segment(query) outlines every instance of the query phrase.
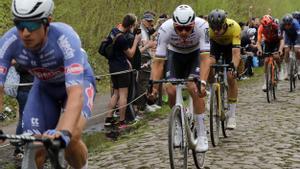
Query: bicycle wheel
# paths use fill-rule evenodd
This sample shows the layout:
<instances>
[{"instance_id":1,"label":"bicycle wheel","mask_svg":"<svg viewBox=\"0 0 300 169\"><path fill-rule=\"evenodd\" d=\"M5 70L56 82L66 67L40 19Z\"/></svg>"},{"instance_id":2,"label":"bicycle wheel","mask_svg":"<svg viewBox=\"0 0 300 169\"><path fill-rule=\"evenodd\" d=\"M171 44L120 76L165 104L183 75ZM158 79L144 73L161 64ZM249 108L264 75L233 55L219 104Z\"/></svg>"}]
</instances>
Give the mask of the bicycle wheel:
<instances>
[{"instance_id":1,"label":"bicycle wheel","mask_svg":"<svg viewBox=\"0 0 300 169\"><path fill-rule=\"evenodd\" d=\"M226 112L229 111L228 94L228 87L223 84L222 86L221 84L221 94L222 110L221 118L222 133L224 138L228 137L227 136L226 130L227 126L227 117Z\"/></svg>"},{"instance_id":2,"label":"bicycle wheel","mask_svg":"<svg viewBox=\"0 0 300 169\"><path fill-rule=\"evenodd\" d=\"M294 89L294 85L295 79L294 74L295 76L294 71L295 73L294 67L295 69L294 65L294 61L295 63L294 59L290 59L290 64L289 77L290 91L291 93Z\"/></svg>"},{"instance_id":3,"label":"bicycle wheel","mask_svg":"<svg viewBox=\"0 0 300 169\"><path fill-rule=\"evenodd\" d=\"M271 73L272 75L272 69L271 65L268 64L267 67L267 71L265 77L266 75L265 79L266 77L266 90L267 100L269 104L271 102L272 92L273 94L272 89L273 89L272 84Z\"/></svg>"},{"instance_id":4,"label":"bicycle wheel","mask_svg":"<svg viewBox=\"0 0 300 169\"><path fill-rule=\"evenodd\" d=\"M210 132L211 140L212 144L214 147L218 145L219 141L219 137L220 123L219 108L218 94L218 90L216 86L214 84L211 88L210 103Z\"/></svg>"},{"instance_id":5,"label":"bicycle wheel","mask_svg":"<svg viewBox=\"0 0 300 169\"><path fill-rule=\"evenodd\" d=\"M186 169L187 167L187 157L188 149L187 145L186 138L183 131L184 130L184 126L182 126L181 112L181 108L178 106L174 106L170 115L169 120L168 142L169 153L170 163L171 169Z\"/></svg>"},{"instance_id":6,"label":"bicycle wheel","mask_svg":"<svg viewBox=\"0 0 300 169\"><path fill-rule=\"evenodd\" d=\"M274 81L272 81L271 85L272 83L272 95L274 100L278 99L276 98L276 94L277 84L279 80L278 79L278 66L275 64L274 63L274 68L273 73Z\"/></svg>"},{"instance_id":7,"label":"bicycle wheel","mask_svg":"<svg viewBox=\"0 0 300 169\"><path fill-rule=\"evenodd\" d=\"M196 167L198 169L202 169L204 168L205 156L205 152L199 153L198 153L194 150L192 150L193 159ZM194 138L197 138L197 131L194 126L192 127L191 128L192 133L194 133Z\"/></svg>"}]
</instances>

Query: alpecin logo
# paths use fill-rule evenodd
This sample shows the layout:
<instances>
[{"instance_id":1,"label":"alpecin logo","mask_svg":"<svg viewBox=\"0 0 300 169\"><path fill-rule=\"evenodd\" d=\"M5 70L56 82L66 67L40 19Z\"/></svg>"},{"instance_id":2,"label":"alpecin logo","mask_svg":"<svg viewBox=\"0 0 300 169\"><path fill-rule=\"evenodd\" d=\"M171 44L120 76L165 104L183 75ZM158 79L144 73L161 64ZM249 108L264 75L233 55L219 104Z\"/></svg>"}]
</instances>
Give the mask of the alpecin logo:
<instances>
[{"instance_id":1,"label":"alpecin logo","mask_svg":"<svg viewBox=\"0 0 300 169\"><path fill-rule=\"evenodd\" d=\"M29 72L37 77L38 79L43 80L48 80L53 78L60 74L64 73L64 67L60 67L54 70L50 70L45 68L35 68L30 70Z\"/></svg>"},{"instance_id":2,"label":"alpecin logo","mask_svg":"<svg viewBox=\"0 0 300 169\"><path fill-rule=\"evenodd\" d=\"M77 63L73 63L75 64L72 64L69 66L65 68L65 74L72 74L77 75L83 73L84 69L82 65Z\"/></svg>"}]
</instances>

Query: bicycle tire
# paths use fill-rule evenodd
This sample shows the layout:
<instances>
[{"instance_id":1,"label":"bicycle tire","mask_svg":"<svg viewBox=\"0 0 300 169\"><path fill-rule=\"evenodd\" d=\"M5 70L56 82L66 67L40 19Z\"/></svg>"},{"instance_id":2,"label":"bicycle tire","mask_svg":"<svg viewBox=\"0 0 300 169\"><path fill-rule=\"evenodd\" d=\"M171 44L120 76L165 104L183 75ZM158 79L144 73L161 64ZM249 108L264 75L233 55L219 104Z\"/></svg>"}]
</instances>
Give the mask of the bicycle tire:
<instances>
[{"instance_id":1,"label":"bicycle tire","mask_svg":"<svg viewBox=\"0 0 300 169\"><path fill-rule=\"evenodd\" d=\"M228 87L223 84L222 86L221 84L221 96L222 108L221 121L222 133L224 138L227 138L228 136L226 132L227 130L226 131L227 125L227 117L226 113L229 109L228 96Z\"/></svg>"},{"instance_id":2,"label":"bicycle tire","mask_svg":"<svg viewBox=\"0 0 300 169\"><path fill-rule=\"evenodd\" d=\"M168 141L169 157L170 165L171 169L186 169L187 167L187 158L188 150L186 138L183 131L184 130L184 126L182 126L181 111L181 107L179 106L174 106L171 113L169 117L169 122L168 137ZM176 126L177 128L176 124L180 126L179 132L177 135L181 133L181 137L180 144L178 147L174 146L175 138ZM181 158L174 157L177 155L182 156ZM175 152L175 150L178 150L178 152ZM176 161L178 162L179 160L179 163L176 163Z\"/></svg>"},{"instance_id":3,"label":"bicycle tire","mask_svg":"<svg viewBox=\"0 0 300 169\"><path fill-rule=\"evenodd\" d=\"M192 154L195 165L197 169L202 169L204 168L205 158L205 152L198 153L194 150L192 150ZM197 131L194 126L191 129L194 134L194 138L197 138Z\"/></svg>"},{"instance_id":4,"label":"bicycle tire","mask_svg":"<svg viewBox=\"0 0 300 169\"><path fill-rule=\"evenodd\" d=\"M276 94L277 84L279 80L278 79L278 68L276 63L274 66L274 70L273 74L274 72L273 78L274 76L274 81L272 83L272 92L273 100L276 100L277 99Z\"/></svg>"},{"instance_id":5,"label":"bicycle tire","mask_svg":"<svg viewBox=\"0 0 300 169\"><path fill-rule=\"evenodd\" d=\"M294 73L294 59L291 58L290 61L290 67L289 74L289 78L290 92L293 92L294 88L294 80L295 82Z\"/></svg>"},{"instance_id":6,"label":"bicycle tire","mask_svg":"<svg viewBox=\"0 0 300 169\"><path fill-rule=\"evenodd\" d=\"M272 70L270 69L272 69L271 65L267 65L267 71L265 77L266 75L265 79L266 77L266 91L267 99L268 103L271 103L272 89L272 85L271 74Z\"/></svg>"},{"instance_id":7,"label":"bicycle tire","mask_svg":"<svg viewBox=\"0 0 300 169\"><path fill-rule=\"evenodd\" d=\"M211 88L210 103L210 133L212 145L215 147L217 146L219 142L219 138L220 122L219 109L218 109L220 101L219 103L217 95L218 93L217 88L214 84Z\"/></svg>"}]
</instances>

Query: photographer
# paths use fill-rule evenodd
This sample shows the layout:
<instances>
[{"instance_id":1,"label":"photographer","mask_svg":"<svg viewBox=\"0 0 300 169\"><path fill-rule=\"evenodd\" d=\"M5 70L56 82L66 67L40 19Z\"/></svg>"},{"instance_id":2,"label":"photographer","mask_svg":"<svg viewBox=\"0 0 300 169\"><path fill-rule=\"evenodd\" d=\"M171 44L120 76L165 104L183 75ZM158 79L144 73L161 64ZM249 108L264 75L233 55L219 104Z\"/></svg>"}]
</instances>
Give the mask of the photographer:
<instances>
[{"instance_id":1,"label":"photographer","mask_svg":"<svg viewBox=\"0 0 300 169\"><path fill-rule=\"evenodd\" d=\"M122 24L120 24L115 28L112 29L111 32L116 38L113 48L113 57L109 59L109 72L112 73L126 71L132 68L129 59L133 58L138 45L141 39L141 34L135 36L133 44L130 48L130 42L126 39L125 34L133 30L135 26L137 21L137 17L133 14L126 14L123 19ZM130 84L130 73L121 73L123 74L112 75L111 77L113 92L113 94L109 103L108 108L110 110L114 109L117 104L118 104L120 115L119 125L119 129L127 128L125 121L125 113L127 101L128 92L128 88ZM105 122L105 126L108 127L112 125L113 121L112 117L113 111L110 111L107 115Z\"/></svg>"}]
</instances>

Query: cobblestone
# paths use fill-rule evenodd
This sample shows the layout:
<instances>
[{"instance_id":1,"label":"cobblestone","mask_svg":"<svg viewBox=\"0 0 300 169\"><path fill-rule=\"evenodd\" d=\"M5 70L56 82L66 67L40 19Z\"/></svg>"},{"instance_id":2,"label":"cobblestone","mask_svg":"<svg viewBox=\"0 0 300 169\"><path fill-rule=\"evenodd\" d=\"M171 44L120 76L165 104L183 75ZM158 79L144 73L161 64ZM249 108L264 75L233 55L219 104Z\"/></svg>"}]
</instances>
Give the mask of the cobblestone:
<instances>
[{"instance_id":1,"label":"cobblestone","mask_svg":"<svg viewBox=\"0 0 300 169\"><path fill-rule=\"evenodd\" d=\"M300 100L299 89L292 93L289 92L287 81L279 83L277 98L279 99L274 103L267 103L265 94L261 90L261 82L257 82L252 84L244 84L239 91L239 101L237 113L238 126L236 130L230 132L228 138L221 138L221 142L219 146L215 147L210 146L209 150L206 154L205 164L205 168L216 169L283 169L289 169L300 168L300 127L299 123L300 119ZM123 144L116 146L111 150L106 152L98 152L90 155L89 167L93 169L169 169L169 161L167 141L167 133L168 119L150 122L151 127L144 135L138 138L130 140ZM189 153L188 168L192 169L196 168L193 163L191 153Z\"/></svg>"}]
</instances>

